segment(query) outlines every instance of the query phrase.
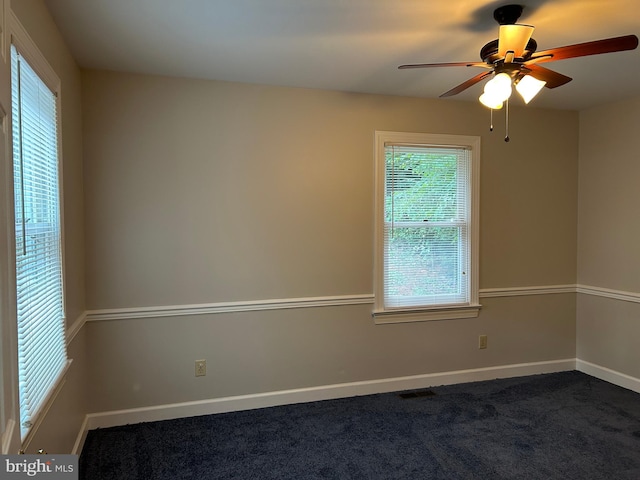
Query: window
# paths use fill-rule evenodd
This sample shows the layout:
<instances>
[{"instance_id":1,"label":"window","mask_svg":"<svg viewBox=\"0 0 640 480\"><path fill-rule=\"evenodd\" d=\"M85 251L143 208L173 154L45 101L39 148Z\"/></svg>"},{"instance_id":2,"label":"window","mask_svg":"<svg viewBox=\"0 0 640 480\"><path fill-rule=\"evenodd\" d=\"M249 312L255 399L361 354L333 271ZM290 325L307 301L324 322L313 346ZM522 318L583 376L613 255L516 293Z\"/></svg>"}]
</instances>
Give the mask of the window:
<instances>
[{"instance_id":1,"label":"window","mask_svg":"<svg viewBox=\"0 0 640 480\"><path fill-rule=\"evenodd\" d=\"M376 164L375 303L374 317L377 323L386 323L476 317L479 311L478 296L478 201L480 137L390 132L376 132L375 159Z\"/></svg>"},{"instance_id":2,"label":"window","mask_svg":"<svg viewBox=\"0 0 640 480\"><path fill-rule=\"evenodd\" d=\"M16 280L19 386L21 433L24 438L64 372L67 365L63 297L59 175L57 97L38 75L13 44L11 50L12 130L14 180L15 237L16 247Z\"/></svg>"}]
</instances>

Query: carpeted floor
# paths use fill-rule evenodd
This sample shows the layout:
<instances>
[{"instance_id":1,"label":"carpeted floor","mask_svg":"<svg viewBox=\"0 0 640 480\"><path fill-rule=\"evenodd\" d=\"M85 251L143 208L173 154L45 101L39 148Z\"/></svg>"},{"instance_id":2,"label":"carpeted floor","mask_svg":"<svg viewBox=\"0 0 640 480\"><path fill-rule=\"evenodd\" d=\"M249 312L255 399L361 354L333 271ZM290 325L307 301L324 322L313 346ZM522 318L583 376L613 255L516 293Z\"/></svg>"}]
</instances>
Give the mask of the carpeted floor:
<instances>
[{"instance_id":1,"label":"carpeted floor","mask_svg":"<svg viewBox=\"0 0 640 480\"><path fill-rule=\"evenodd\" d=\"M382 394L94 430L89 432L80 460L80 480L293 479L416 479L635 480L640 480L640 394L610 384L576 371L430 388L434 395L403 399L397 394Z\"/></svg>"}]
</instances>

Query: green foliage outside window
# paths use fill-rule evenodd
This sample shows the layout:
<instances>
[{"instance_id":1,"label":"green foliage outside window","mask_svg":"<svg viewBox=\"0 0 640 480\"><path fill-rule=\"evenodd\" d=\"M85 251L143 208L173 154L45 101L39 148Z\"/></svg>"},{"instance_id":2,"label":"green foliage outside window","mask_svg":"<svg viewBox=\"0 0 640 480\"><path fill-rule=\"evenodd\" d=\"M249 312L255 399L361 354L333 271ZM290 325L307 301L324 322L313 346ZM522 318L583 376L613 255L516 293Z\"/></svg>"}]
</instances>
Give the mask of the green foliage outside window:
<instances>
[{"instance_id":1,"label":"green foliage outside window","mask_svg":"<svg viewBox=\"0 0 640 480\"><path fill-rule=\"evenodd\" d=\"M388 293L393 296L420 296L453 294L460 292L460 247L461 229L465 228L460 222L460 207L458 169L458 156L454 154L388 151L386 155L385 217L387 239L387 283Z\"/></svg>"}]
</instances>

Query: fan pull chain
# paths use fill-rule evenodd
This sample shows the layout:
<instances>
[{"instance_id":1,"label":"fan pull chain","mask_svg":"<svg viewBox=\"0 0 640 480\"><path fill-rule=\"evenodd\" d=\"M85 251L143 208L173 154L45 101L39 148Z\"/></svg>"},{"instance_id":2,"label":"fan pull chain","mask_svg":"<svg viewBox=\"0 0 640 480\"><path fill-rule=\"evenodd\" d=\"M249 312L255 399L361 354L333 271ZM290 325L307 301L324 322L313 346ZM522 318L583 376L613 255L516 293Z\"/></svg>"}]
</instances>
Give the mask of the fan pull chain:
<instances>
[{"instance_id":1,"label":"fan pull chain","mask_svg":"<svg viewBox=\"0 0 640 480\"><path fill-rule=\"evenodd\" d=\"M510 141L509 134L509 100L507 99L505 103L506 127L505 125L506 131L504 142L508 142Z\"/></svg>"},{"instance_id":2,"label":"fan pull chain","mask_svg":"<svg viewBox=\"0 0 640 480\"><path fill-rule=\"evenodd\" d=\"M490 132L493 132L494 127L493 124L493 110L491 107L490 112Z\"/></svg>"}]
</instances>

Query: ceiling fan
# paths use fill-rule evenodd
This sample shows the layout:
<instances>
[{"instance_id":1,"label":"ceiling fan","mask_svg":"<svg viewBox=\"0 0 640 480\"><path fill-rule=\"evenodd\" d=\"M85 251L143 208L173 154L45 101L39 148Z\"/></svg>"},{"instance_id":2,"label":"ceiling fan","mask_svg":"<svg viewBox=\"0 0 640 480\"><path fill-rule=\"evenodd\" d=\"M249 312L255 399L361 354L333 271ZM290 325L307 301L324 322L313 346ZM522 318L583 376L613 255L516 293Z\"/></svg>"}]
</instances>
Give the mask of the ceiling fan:
<instances>
[{"instance_id":1,"label":"ceiling fan","mask_svg":"<svg viewBox=\"0 0 640 480\"><path fill-rule=\"evenodd\" d=\"M481 103L493 109L502 108L503 102L507 100L511 94L513 84L527 104L544 86L548 88L555 88L570 82L572 78L539 65L540 64L559 60L635 49L638 45L638 38L634 35L628 35L549 49L537 52L537 42L531 37L534 30L534 26L515 24L522 13L524 7L520 5L505 5L494 10L494 18L499 24L499 38L484 45L480 51L481 62L430 63L401 65L399 69L464 66L485 68L487 71L480 73L459 85L444 93L439 97L449 97L460 93L484 79L493 75L493 79L486 84L484 93L480 98Z\"/></svg>"}]
</instances>

